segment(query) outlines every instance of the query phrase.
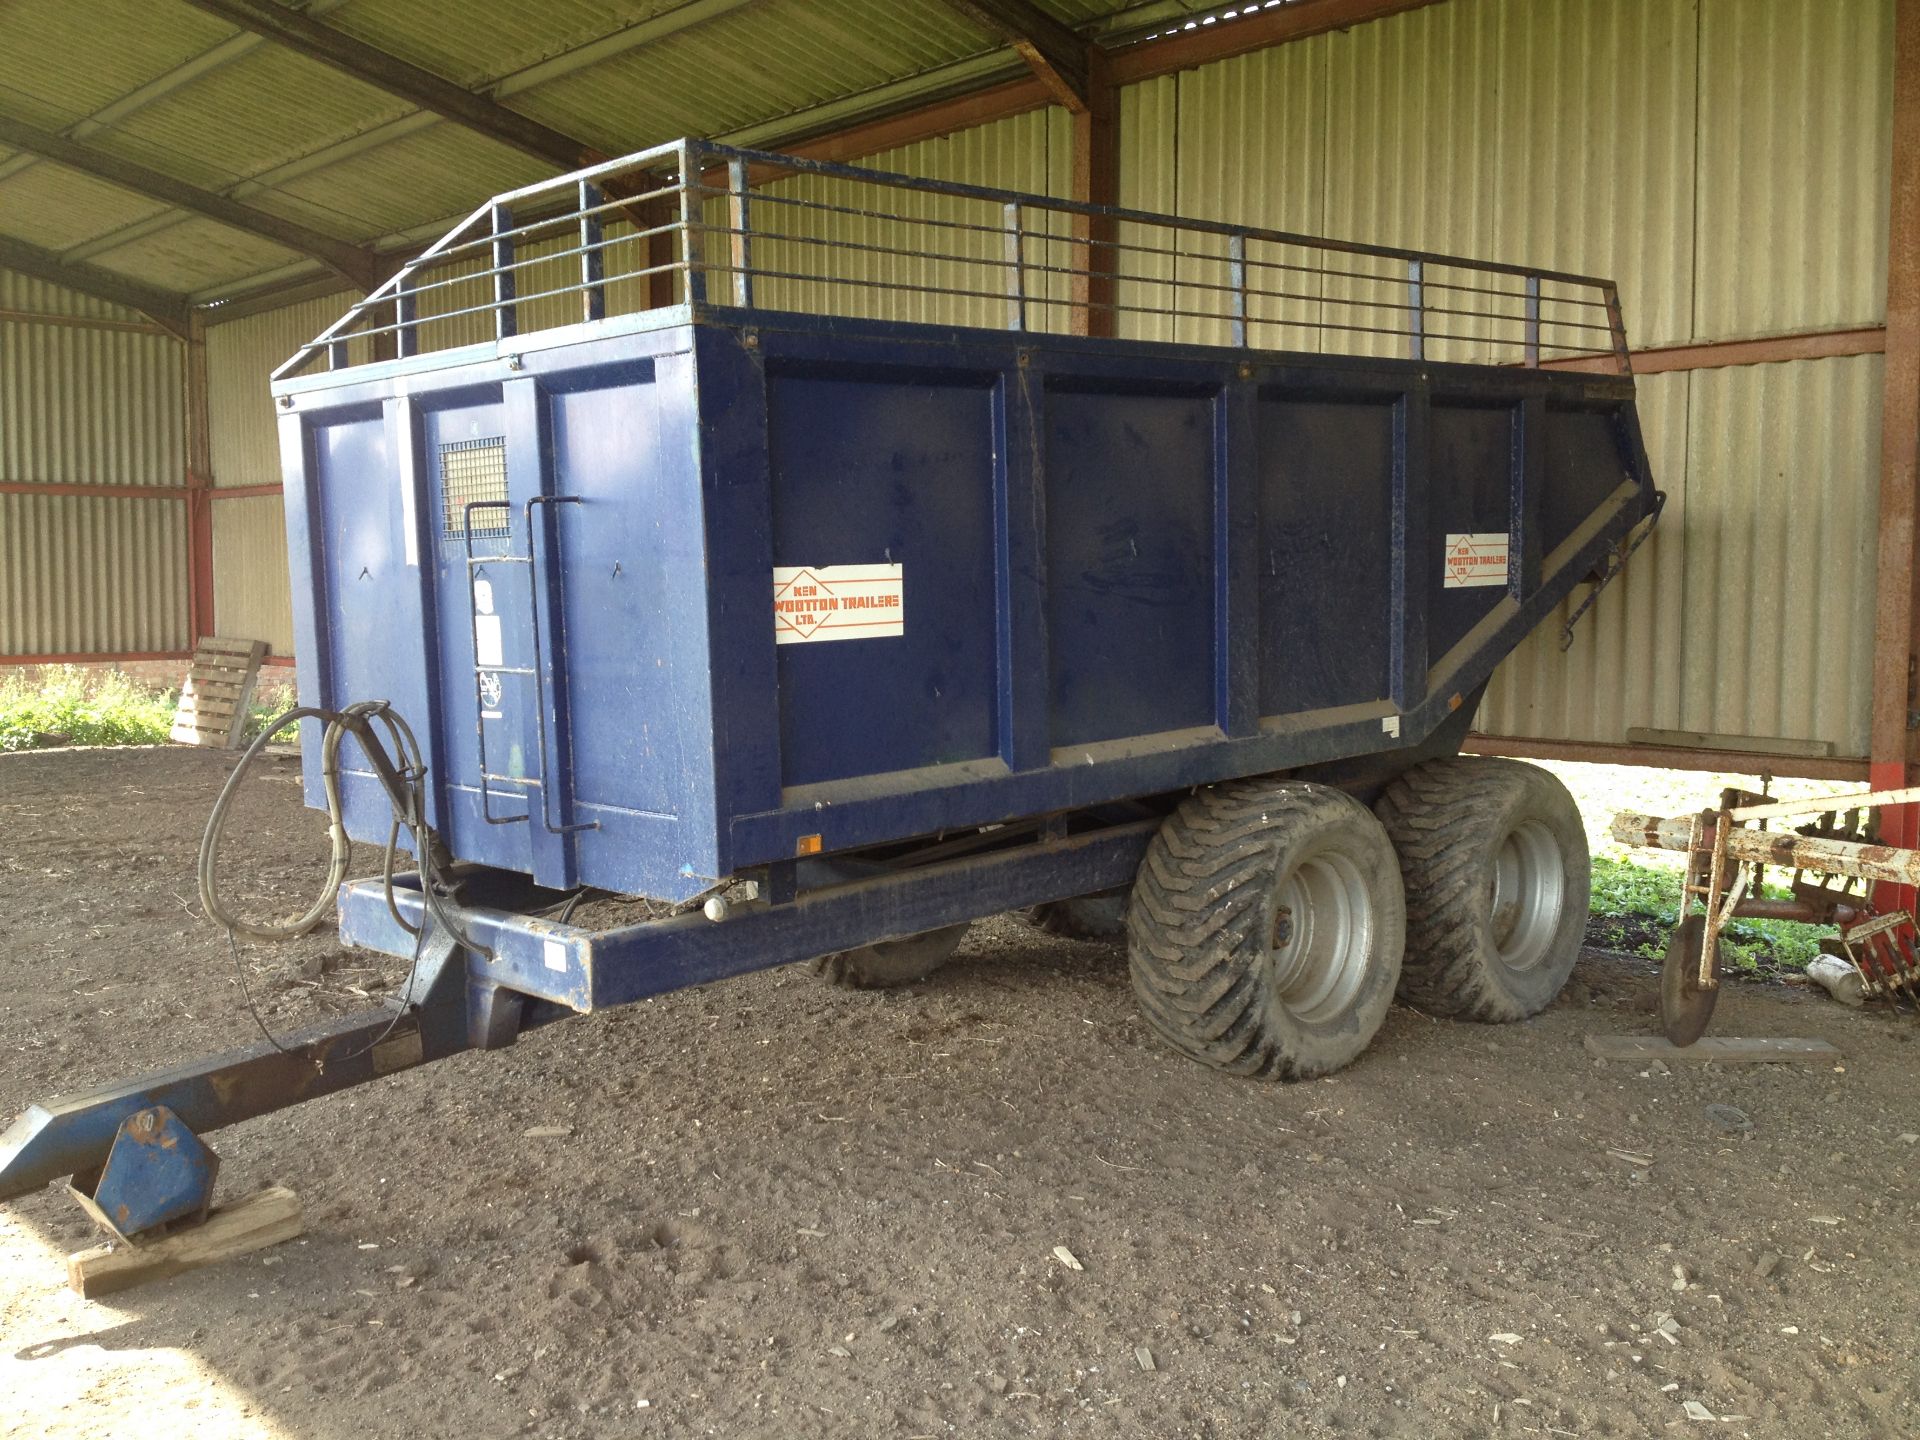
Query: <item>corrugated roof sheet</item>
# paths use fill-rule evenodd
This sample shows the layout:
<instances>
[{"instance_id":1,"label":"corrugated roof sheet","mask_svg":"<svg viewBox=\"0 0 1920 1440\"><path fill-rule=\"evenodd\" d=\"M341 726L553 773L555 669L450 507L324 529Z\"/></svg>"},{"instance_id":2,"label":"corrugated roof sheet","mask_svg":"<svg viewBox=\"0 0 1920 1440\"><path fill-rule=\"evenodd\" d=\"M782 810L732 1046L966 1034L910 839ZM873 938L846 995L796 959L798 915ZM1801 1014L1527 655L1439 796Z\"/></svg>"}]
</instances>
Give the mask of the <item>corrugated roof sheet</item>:
<instances>
[{"instance_id":1,"label":"corrugated roof sheet","mask_svg":"<svg viewBox=\"0 0 1920 1440\"><path fill-rule=\"evenodd\" d=\"M488 195L551 172L550 168L273 42L256 42L189 6L143 0L10 0L0 52L0 112L52 129L82 126L85 144L359 243L398 236L464 211ZM944 0L564 0L529 7L518 0L466 0L451 20L445 0L311 0L306 9L348 34L525 113L609 154L689 135L733 132L927 76L927 85L951 84L951 65L1012 54ZM286 254L229 229L216 240L204 222L154 221L158 207L57 165L30 159L0 160L0 232L59 251L78 248L90 262L174 291L224 293L235 282L285 266ZM1082 26L1134 10L1159 16L1169 0L1045 0L1055 17Z\"/></svg>"},{"instance_id":2,"label":"corrugated roof sheet","mask_svg":"<svg viewBox=\"0 0 1920 1440\"><path fill-rule=\"evenodd\" d=\"M57 251L163 211L166 206L87 176L41 163L0 180L0 233Z\"/></svg>"},{"instance_id":3,"label":"corrugated roof sheet","mask_svg":"<svg viewBox=\"0 0 1920 1440\"><path fill-rule=\"evenodd\" d=\"M417 222L417 216L464 213L493 193L544 178L553 172L530 157L455 126L433 125L375 149L352 164L350 177L344 167L323 169L279 187L273 194L299 200L303 208L288 212L306 218L325 214L335 225L355 221L362 236L393 233Z\"/></svg>"},{"instance_id":4,"label":"corrugated roof sheet","mask_svg":"<svg viewBox=\"0 0 1920 1440\"><path fill-rule=\"evenodd\" d=\"M562 130L593 140L604 148L654 143L689 133L716 134L870 88L965 56L997 48L941 0L839 0L827 7L806 0L767 0L614 58L514 99L516 107Z\"/></svg>"},{"instance_id":5,"label":"corrugated roof sheet","mask_svg":"<svg viewBox=\"0 0 1920 1440\"><path fill-rule=\"evenodd\" d=\"M468 88L478 88L498 78L675 9L683 0L542 0L538 5L484 4L473 7L482 22L449 24L445 0L350 0L327 21L359 39Z\"/></svg>"},{"instance_id":6,"label":"corrugated roof sheet","mask_svg":"<svg viewBox=\"0 0 1920 1440\"><path fill-rule=\"evenodd\" d=\"M0 100L9 114L43 124L64 125L72 123L192 58L230 33L230 28L187 6L140 0L8 0L3 24L5 43L0 45Z\"/></svg>"},{"instance_id":7,"label":"corrugated roof sheet","mask_svg":"<svg viewBox=\"0 0 1920 1440\"><path fill-rule=\"evenodd\" d=\"M88 143L208 188L222 188L311 150L316 136L335 138L353 134L413 109L408 103L320 64L271 45L262 45L236 60L155 101L93 137Z\"/></svg>"},{"instance_id":8,"label":"corrugated roof sheet","mask_svg":"<svg viewBox=\"0 0 1920 1440\"><path fill-rule=\"evenodd\" d=\"M189 274L237 280L282 265L295 257L294 253L273 242L203 219L191 219L142 238L120 249L104 251L88 263L111 269L147 284L176 289L178 277Z\"/></svg>"}]
</instances>

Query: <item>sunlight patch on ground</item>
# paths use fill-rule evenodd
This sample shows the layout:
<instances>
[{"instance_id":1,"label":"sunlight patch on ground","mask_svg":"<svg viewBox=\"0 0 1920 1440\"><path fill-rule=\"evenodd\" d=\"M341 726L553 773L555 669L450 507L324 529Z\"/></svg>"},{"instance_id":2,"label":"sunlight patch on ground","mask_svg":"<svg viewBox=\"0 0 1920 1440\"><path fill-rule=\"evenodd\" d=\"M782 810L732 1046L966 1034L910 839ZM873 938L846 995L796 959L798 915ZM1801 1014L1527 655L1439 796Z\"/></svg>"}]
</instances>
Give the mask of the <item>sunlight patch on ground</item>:
<instances>
[{"instance_id":1,"label":"sunlight patch on ground","mask_svg":"<svg viewBox=\"0 0 1920 1440\"><path fill-rule=\"evenodd\" d=\"M134 1289L105 1301L84 1301L65 1286L66 1252L15 1211L0 1210L0 1409L0 1436L60 1440L114 1436L142 1440L281 1440L286 1433L261 1414L259 1407L207 1369L193 1353L176 1345L156 1345L140 1314L143 1291Z\"/></svg>"}]
</instances>

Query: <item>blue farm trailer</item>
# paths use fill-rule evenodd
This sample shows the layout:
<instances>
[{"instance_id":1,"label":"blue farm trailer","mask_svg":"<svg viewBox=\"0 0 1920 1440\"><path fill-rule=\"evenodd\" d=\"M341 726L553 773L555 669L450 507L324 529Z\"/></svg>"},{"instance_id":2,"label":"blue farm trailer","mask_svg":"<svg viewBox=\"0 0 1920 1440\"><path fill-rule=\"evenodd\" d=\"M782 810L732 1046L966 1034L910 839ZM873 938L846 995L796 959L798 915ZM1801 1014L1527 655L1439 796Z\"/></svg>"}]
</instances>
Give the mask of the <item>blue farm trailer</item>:
<instances>
[{"instance_id":1,"label":"blue farm trailer","mask_svg":"<svg viewBox=\"0 0 1920 1440\"><path fill-rule=\"evenodd\" d=\"M386 875L337 885L342 939L411 962L404 994L386 1009L28 1110L0 1142L0 1196L100 1166L128 1118L161 1107L194 1134L469 1048L506 1046L526 1027L761 968L810 959L847 984L916 980L950 956L969 921L1027 907L1051 924L1123 926L1141 1011L1170 1045L1213 1067L1290 1079L1330 1072L1365 1049L1397 990L1429 1010L1495 1022L1533 1014L1555 997L1578 952L1589 890L1583 828L1566 790L1538 768L1456 754L1494 666L1582 583L1608 579L1657 513L1615 287L1593 278L1082 204L684 141L495 197L276 372L308 803L335 815L338 883L348 837L388 847ZM575 923L575 904L599 894L640 899L612 929ZM215 816L201 878L212 914L217 900Z\"/></svg>"}]
</instances>

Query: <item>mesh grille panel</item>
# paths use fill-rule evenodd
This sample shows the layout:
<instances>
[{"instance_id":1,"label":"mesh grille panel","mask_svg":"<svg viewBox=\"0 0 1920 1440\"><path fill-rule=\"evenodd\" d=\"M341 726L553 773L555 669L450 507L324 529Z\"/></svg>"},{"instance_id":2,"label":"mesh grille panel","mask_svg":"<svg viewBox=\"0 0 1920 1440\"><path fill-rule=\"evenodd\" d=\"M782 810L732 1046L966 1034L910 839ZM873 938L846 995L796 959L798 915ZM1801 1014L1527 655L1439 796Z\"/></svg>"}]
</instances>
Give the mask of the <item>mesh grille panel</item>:
<instances>
[{"instance_id":1,"label":"mesh grille panel","mask_svg":"<svg viewBox=\"0 0 1920 1440\"><path fill-rule=\"evenodd\" d=\"M467 534L467 505L476 502L495 502L489 508L473 511L471 533L477 537L503 537L509 533L510 513L504 506L508 495L503 438L493 437L448 443L440 447L441 488L443 512L443 537L460 540Z\"/></svg>"}]
</instances>

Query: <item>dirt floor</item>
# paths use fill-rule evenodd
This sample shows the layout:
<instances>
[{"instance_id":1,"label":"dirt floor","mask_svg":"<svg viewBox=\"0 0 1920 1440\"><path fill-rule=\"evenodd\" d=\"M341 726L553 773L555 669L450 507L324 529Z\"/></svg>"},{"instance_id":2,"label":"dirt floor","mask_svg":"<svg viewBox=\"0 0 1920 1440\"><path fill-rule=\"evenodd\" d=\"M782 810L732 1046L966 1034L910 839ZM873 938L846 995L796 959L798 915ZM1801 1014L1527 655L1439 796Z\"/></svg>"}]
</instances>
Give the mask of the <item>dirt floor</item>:
<instances>
[{"instance_id":1,"label":"dirt floor","mask_svg":"<svg viewBox=\"0 0 1920 1440\"><path fill-rule=\"evenodd\" d=\"M1722 1002L1719 1034L1822 1036L1844 1049L1843 1067L1648 1068L1588 1059L1583 1035L1648 1029L1655 986L1648 964L1589 955L1554 1010L1515 1028L1451 1025L1397 1008L1363 1062L1330 1080L1288 1088L1223 1078L1170 1054L1135 1019L1120 947L1058 940L1006 918L977 927L958 963L909 993L838 993L793 968L548 1027L504 1053L467 1055L218 1134L226 1196L281 1182L305 1198L307 1235L268 1253L92 1303L66 1293L61 1255L93 1240L74 1205L50 1191L0 1211L0 1430L10 1436L768 1436L1650 1435L1880 1436L1920 1434L1920 1254L1913 1183L1920 1145L1914 1018L1844 1010L1817 993L1739 986ZM222 937L197 918L192 859L227 757L172 749L0 756L0 1110L254 1038ZM316 877L324 837L283 762L246 804L235 886L268 908L293 906ZM382 978L322 936L280 952L248 951L249 976L273 1025L360 1003ZM1736 1106L1752 1129L1723 1131L1707 1106Z\"/></svg>"}]
</instances>

